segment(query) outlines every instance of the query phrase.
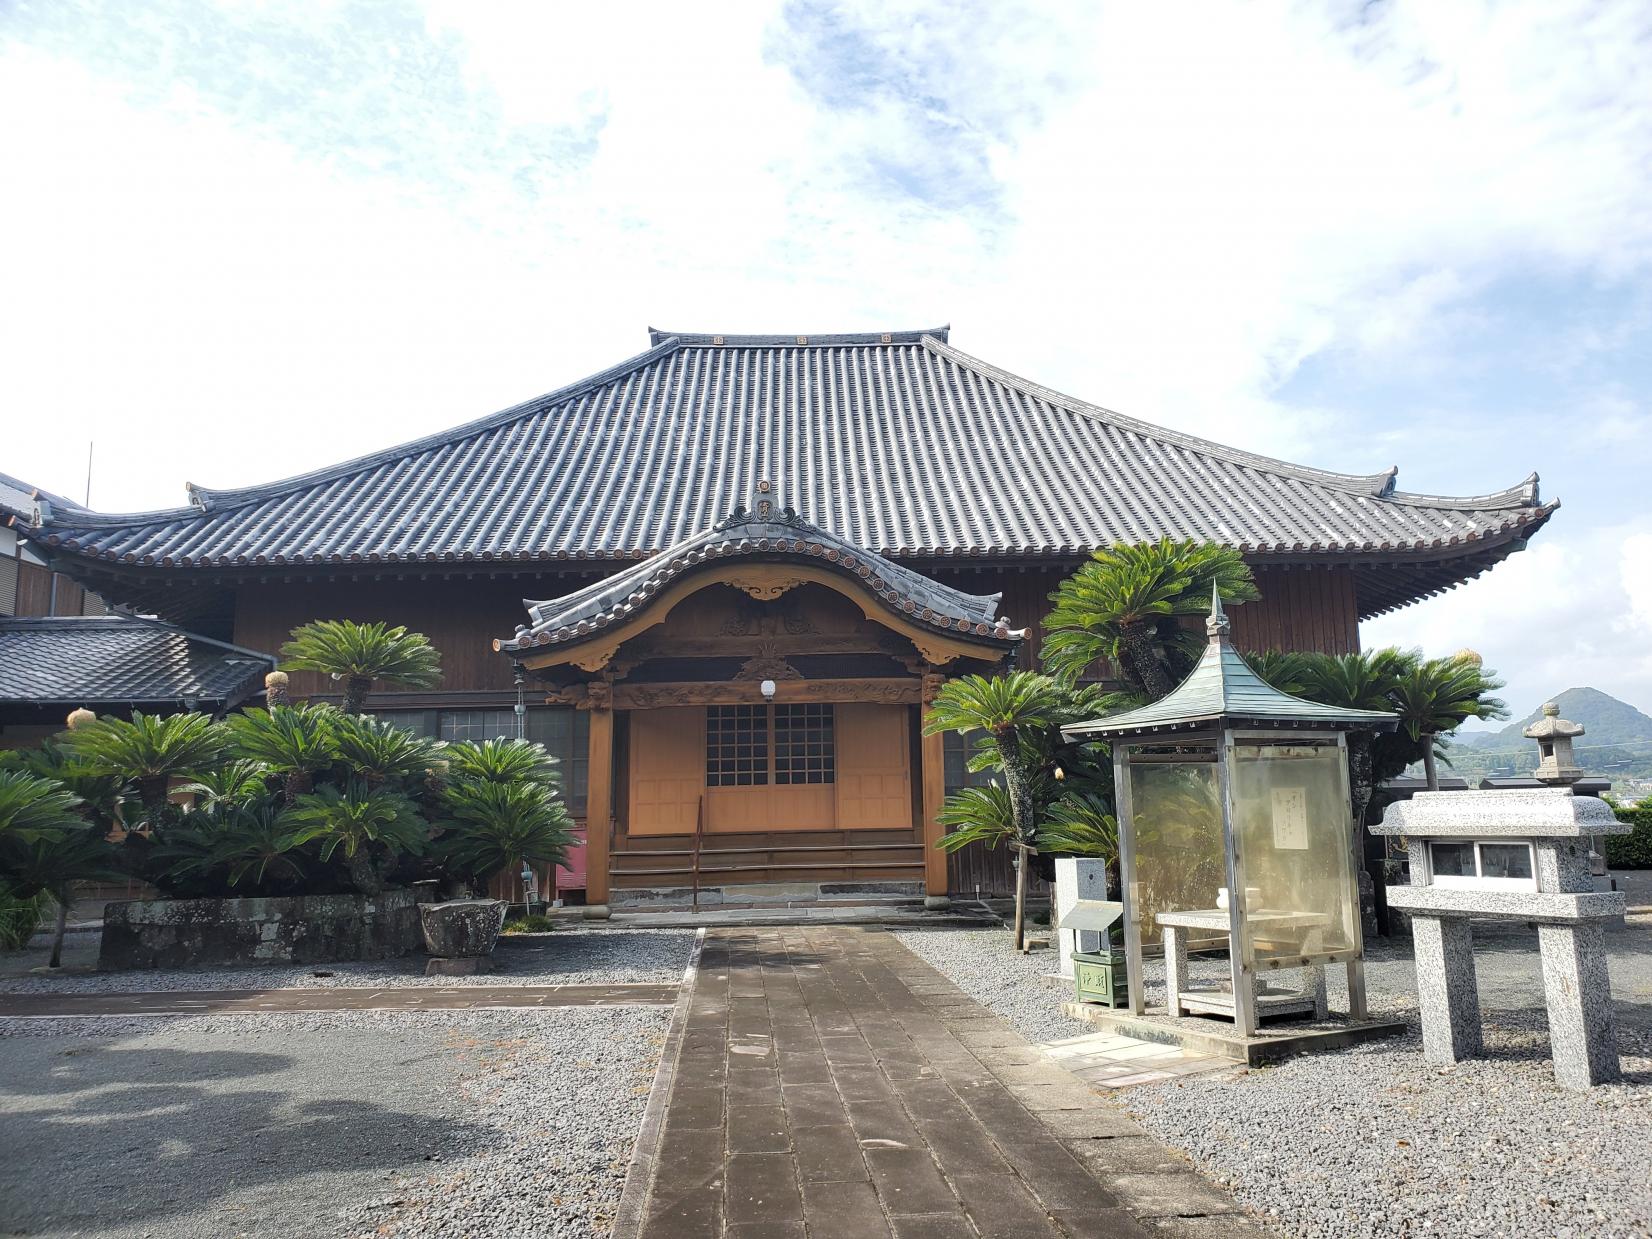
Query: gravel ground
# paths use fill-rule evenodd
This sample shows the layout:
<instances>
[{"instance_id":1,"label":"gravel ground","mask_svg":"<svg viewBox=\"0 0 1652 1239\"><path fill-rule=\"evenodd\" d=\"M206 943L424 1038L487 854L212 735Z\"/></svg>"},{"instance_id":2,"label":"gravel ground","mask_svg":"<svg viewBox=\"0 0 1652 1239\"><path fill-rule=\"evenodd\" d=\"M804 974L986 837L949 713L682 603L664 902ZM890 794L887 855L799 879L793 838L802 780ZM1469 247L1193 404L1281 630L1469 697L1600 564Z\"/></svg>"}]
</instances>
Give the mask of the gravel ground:
<instances>
[{"instance_id":1,"label":"gravel ground","mask_svg":"<svg viewBox=\"0 0 1652 1239\"><path fill-rule=\"evenodd\" d=\"M547 934L502 936L495 957L497 972L463 977L425 977L423 954L394 960L316 965L273 964L264 966L42 975L26 971L46 963L46 951L36 948L4 956L7 975L0 975L0 993L64 993L332 987L386 987L542 984L670 983L681 979L696 933L691 929L621 929L565 928Z\"/></svg>"},{"instance_id":2,"label":"gravel ground","mask_svg":"<svg viewBox=\"0 0 1652 1239\"><path fill-rule=\"evenodd\" d=\"M1434 1235L1539 1236L1652 1236L1652 918L1638 917L1607 935L1625 1082L1574 1095L1553 1085L1534 932L1522 929L1477 932L1477 964L1489 1057L1442 1070L1425 1064L1415 1023L1414 977L1407 940L1380 941L1368 948L1367 981L1372 1009L1409 1019L1408 1034L1346 1051L1300 1057L1269 1068L1218 1072L1129 1089L1119 1099L1154 1135L1189 1152L1207 1174L1294 1236ZM1054 1010L1071 989L1041 975L1053 969L1052 953L1014 954L1005 930L899 932L902 942L1035 1041L1077 1035L1084 1027ZM1163 999L1163 963L1148 961L1148 1000ZM1224 974L1226 961L1195 960L1194 976ZM1332 1008L1346 997L1339 970L1330 969Z\"/></svg>"},{"instance_id":3,"label":"gravel ground","mask_svg":"<svg viewBox=\"0 0 1652 1239\"><path fill-rule=\"evenodd\" d=\"M358 1012L260 1016L0 1021L0 1211L7 1233L116 1239L224 1239L228 1236L317 1238L589 1236L607 1233L670 1014L664 1009L591 1008L550 1011L403 1013Z\"/></svg>"}]
</instances>

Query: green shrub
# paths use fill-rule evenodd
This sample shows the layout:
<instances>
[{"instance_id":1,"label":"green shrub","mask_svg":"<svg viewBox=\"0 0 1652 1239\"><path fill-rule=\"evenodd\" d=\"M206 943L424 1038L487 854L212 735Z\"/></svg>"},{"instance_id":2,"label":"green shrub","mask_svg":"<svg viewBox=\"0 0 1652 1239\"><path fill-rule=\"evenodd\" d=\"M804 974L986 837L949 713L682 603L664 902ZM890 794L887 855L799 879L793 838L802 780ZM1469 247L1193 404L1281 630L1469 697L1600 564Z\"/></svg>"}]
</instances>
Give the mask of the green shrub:
<instances>
[{"instance_id":1,"label":"green shrub","mask_svg":"<svg viewBox=\"0 0 1652 1239\"><path fill-rule=\"evenodd\" d=\"M49 897L42 893L29 896L21 896L0 889L0 950L9 951L20 950L26 946L43 919L44 912L50 903Z\"/></svg>"},{"instance_id":2,"label":"green shrub","mask_svg":"<svg viewBox=\"0 0 1652 1239\"><path fill-rule=\"evenodd\" d=\"M548 916L533 914L510 919L504 925L501 932L505 934L521 934L551 932L557 928L557 922Z\"/></svg>"},{"instance_id":3,"label":"green shrub","mask_svg":"<svg viewBox=\"0 0 1652 1239\"><path fill-rule=\"evenodd\" d=\"M1652 869L1652 796L1634 805L1613 804L1613 808L1620 821L1630 824L1631 830L1629 834L1607 836L1605 840L1605 855L1609 867L1623 869Z\"/></svg>"}]
</instances>

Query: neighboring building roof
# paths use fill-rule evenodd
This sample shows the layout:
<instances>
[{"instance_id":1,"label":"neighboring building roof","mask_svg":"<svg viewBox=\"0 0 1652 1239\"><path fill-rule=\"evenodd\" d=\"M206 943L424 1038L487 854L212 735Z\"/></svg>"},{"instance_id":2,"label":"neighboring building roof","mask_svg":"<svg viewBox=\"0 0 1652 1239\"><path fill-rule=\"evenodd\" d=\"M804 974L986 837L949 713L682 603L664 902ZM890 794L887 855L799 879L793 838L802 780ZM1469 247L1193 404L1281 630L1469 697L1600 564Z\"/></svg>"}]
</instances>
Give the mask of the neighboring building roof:
<instances>
[{"instance_id":1,"label":"neighboring building roof","mask_svg":"<svg viewBox=\"0 0 1652 1239\"><path fill-rule=\"evenodd\" d=\"M0 618L0 703L92 705L139 705L163 703L233 704L256 691L277 660L272 656L203 637L158 621L121 615L100 617Z\"/></svg>"},{"instance_id":2,"label":"neighboring building roof","mask_svg":"<svg viewBox=\"0 0 1652 1239\"><path fill-rule=\"evenodd\" d=\"M8 474L0 473L0 517L17 517L20 523L29 524L33 523L39 510L39 504L42 499L56 512L84 512L85 510L71 500L33 486Z\"/></svg>"},{"instance_id":3,"label":"neighboring building roof","mask_svg":"<svg viewBox=\"0 0 1652 1239\"><path fill-rule=\"evenodd\" d=\"M533 625L520 627L513 638L495 641L495 649L509 651L580 641L630 617L669 584L709 563L741 560L811 562L852 579L873 593L897 616L956 636L1014 644L1026 636L996 615L1000 594L971 596L865 551L760 497L749 509L742 507L714 527L686 539L658 555L581 590L557 599L526 602Z\"/></svg>"},{"instance_id":4,"label":"neighboring building roof","mask_svg":"<svg viewBox=\"0 0 1652 1239\"><path fill-rule=\"evenodd\" d=\"M1233 647L1228 637L1232 627L1213 591L1212 613L1206 624L1210 640L1199 663L1173 692L1146 706L1062 729L1067 738L1103 737L1184 729L1215 722L1234 726L1255 725L1390 730L1397 725L1397 716L1387 712L1339 708L1286 694L1264 681Z\"/></svg>"},{"instance_id":5,"label":"neighboring building roof","mask_svg":"<svg viewBox=\"0 0 1652 1239\"><path fill-rule=\"evenodd\" d=\"M1539 501L1536 476L1497 494L1466 498L1408 494L1395 489L1395 470L1353 476L1293 465L1154 426L1052 391L957 351L940 330L843 336L719 336L653 331L648 352L576 384L449 431L284 481L231 491L189 486L191 508L110 516L44 502L36 536L66 556L108 565L222 570L280 566L643 559L702 531L767 478L806 519L860 549L908 559L990 556L1073 560L1103 545L1174 535L1233 546L1255 557L1396 565L1357 582L1360 614L1375 614L1461 582L1525 543L1559 505Z\"/></svg>"}]
</instances>

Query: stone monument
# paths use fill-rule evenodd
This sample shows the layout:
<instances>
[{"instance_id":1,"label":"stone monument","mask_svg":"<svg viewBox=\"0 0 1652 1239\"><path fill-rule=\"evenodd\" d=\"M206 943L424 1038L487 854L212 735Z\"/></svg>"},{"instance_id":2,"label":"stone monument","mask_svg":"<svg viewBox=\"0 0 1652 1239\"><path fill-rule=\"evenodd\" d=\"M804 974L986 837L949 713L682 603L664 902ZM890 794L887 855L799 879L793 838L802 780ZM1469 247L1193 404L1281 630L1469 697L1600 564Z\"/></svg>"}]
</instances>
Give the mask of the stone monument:
<instances>
[{"instance_id":1,"label":"stone monument","mask_svg":"<svg viewBox=\"0 0 1652 1239\"><path fill-rule=\"evenodd\" d=\"M1109 898L1106 870L1107 862L1103 859L1079 857L1057 857L1055 861L1056 922L1059 945L1058 976L1070 980L1074 978L1073 955L1075 951L1092 953L1104 950L1102 934L1093 931L1060 928L1061 921L1083 900L1104 901Z\"/></svg>"},{"instance_id":2,"label":"stone monument","mask_svg":"<svg viewBox=\"0 0 1652 1239\"><path fill-rule=\"evenodd\" d=\"M1536 789L1424 792L1389 807L1374 835L1406 837L1411 885L1386 888L1390 908L1411 914L1425 1058L1446 1065L1481 1052L1482 1030L1474 963L1472 919L1537 923L1555 1078L1562 1087L1583 1089L1619 1078L1619 1065L1602 924L1626 911L1622 893L1595 891L1589 864L1589 836L1628 831L1602 799L1572 795L1566 786ZM1556 734L1555 764L1570 761L1570 736Z\"/></svg>"}]
</instances>

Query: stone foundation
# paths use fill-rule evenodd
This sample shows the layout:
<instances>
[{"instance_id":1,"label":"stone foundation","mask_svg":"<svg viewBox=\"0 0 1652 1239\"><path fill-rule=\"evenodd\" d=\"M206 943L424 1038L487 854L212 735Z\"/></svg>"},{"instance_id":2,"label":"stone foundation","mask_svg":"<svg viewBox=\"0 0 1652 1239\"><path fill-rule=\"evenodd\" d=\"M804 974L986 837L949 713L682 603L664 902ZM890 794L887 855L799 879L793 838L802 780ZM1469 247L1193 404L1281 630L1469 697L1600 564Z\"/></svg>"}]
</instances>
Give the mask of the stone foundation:
<instances>
[{"instance_id":1,"label":"stone foundation","mask_svg":"<svg viewBox=\"0 0 1652 1239\"><path fill-rule=\"evenodd\" d=\"M276 898L161 900L110 903L106 906L99 958L99 970L143 969L272 962L317 963L399 957L416 950L421 942L421 927L413 891L393 890L376 896L340 895Z\"/></svg>"}]
</instances>

